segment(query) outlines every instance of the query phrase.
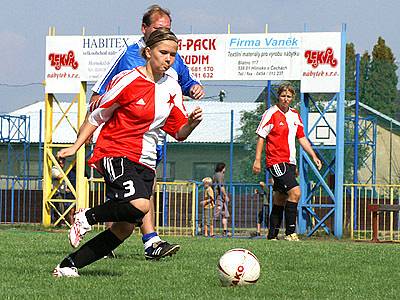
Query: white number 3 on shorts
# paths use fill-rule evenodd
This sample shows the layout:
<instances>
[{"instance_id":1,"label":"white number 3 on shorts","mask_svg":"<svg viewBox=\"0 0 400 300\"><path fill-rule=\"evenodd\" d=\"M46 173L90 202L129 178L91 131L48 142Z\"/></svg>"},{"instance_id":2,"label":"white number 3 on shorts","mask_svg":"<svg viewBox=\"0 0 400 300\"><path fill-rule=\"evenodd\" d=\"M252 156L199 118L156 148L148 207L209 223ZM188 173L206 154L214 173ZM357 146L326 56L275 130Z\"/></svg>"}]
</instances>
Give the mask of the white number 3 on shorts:
<instances>
[{"instance_id":1,"label":"white number 3 on shorts","mask_svg":"<svg viewBox=\"0 0 400 300\"><path fill-rule=\"evenodd\" d=\"M135 188L132 180L128 180L128 181L123 182L123 185L128 192L124 194L124 196L125 198L131 196L135 194Z\"/></svg>"}]
</instances>

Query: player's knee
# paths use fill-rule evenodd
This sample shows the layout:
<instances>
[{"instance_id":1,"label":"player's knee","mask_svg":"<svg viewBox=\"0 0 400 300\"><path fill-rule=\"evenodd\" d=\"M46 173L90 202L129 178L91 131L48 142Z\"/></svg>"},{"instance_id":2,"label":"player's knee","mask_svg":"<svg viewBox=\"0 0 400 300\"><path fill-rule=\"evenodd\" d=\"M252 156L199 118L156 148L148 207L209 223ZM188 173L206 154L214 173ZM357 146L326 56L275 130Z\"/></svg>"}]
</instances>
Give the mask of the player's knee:
<instances>
[{"instance_id":1,"label":"player's knee","mask_svg":"<svg viewBox=\"0 0 400 300\"><path fill-rule=\"evenodd\" d=\"M289 198L292 202L298 202L301 196L301 191L299 187L298 186L292 189L288 192Z\"/></svg>"},{"instance_id":2,"label":"player's knee","mask_svg":"<svg viewBox=\"0 0 400 300\"><path fill-rule=\"evenodd\" d=\"M140 226L142 224L142 220L145 215L145 214L141 209L136 207L129 202L118 203L112 202L113 206L110 208L113 210L114 216L114 220L117 222L127 222L131 224L136 224Z\"/></svg>"},{"instance_id":3,"label":"player's knee","mask_svg":"<svg viewBox=\"0 0 400 300\"><path fill-rule=\"evenodd\" d=\"M116 235L120 240L124 240L129 237L132 233L134 229L134 224L126 222L117 222L113 223L110 229L114 235Z\"/></svg>"},{"instance_id":4,"label":"player's knee","mask_svg":"<svg viewBox=\"0 0 400 300\"><path fill-rule=\"evenodd\" d=\"M131 200L130 203L132 206L140 210L145 215L149 212L150 208L150 201L147 199L141 198L139 199Z\"/></svg>"},{"instance_id":5,"label":"player's knee","mask_svg":"<svg viewBox=\"0 0 400 300\"><path fill-rule=\"evenodd\" d=\"M273 200L273 204L279 206L285 206L288 196L282 193L275 191L277 192L274 192Z\"/></svg>"}]
</instances>

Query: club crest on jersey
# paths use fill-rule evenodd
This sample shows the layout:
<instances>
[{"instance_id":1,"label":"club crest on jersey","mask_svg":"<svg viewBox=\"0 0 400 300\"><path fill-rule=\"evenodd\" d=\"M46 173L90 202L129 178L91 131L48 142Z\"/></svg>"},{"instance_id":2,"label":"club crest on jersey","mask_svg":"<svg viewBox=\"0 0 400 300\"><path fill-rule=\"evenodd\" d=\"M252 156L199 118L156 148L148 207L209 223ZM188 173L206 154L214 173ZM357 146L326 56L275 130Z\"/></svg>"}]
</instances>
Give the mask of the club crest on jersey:
<instances>
[{"instance_id":1,"label":"club crest on jersey","mask_svg":"<svg viewBox=\"0 0 400 300\"><path fill-rule=\"evenodd\" d=\"M169 106L173 106L171 107L175 106L174 100L176 96L176 93L175 95L171 95L170 93L170 97L168 102L167 103L171 105Z\"/></svg>"},{"instance_id":2,"label":"club crest on jersey","mask_svg":"<svg viewBox=\"0 0 400 300\"><path fill-rule=\"evenodd\" d=\"M285 124L281 121L279 124L279 126L284 126Z\"/></svg>"},{"instance_id":3,"label":"club crest on jersey","mask_svg":"<svg viewBox=\"0 0 400 300\"><path fill-rule=\"evenodd\" d=\"M144 98L140 98L136 103L136 105L140 105L143 106L146 104L144 100L142 99Z\"/></svg>"}]
</instances>

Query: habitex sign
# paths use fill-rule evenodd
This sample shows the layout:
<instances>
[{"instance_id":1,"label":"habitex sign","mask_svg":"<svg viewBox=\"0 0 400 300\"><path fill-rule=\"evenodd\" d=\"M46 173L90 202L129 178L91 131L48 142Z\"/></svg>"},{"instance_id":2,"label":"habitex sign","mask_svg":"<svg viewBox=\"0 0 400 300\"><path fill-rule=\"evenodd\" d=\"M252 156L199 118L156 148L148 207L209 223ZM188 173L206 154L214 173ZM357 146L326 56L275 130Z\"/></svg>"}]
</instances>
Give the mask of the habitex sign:
<instances>
[{"instance_id":1,"label":"habitex sign","mask_svg":"<svg viewBox=\"0 0 400 300\"><path fill-rule=\"evenodd\" d=\"M211 80L301 80L301 92L340 92L340 68L341 32L321 32L316 33L237 34L211 34L179 35L179 53L194 75L202 81ZM79 91L80 81L96 81L99 76L109 68L114 56L123 48L137 41L141 36L47 36L46 41L46 72L45 76L47 93L75 93Z\"/></svg>"}]
</instances>

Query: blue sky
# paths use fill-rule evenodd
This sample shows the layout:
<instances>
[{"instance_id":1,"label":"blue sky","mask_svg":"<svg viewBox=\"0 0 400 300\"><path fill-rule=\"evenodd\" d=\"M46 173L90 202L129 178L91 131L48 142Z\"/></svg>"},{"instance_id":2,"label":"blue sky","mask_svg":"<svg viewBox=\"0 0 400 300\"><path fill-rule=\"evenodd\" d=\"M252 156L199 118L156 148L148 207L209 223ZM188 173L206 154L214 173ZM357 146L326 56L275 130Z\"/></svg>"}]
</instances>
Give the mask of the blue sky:
<instances>
[{"instance_id":1,"label":"blue sky","mask_svg":"<svg viewBox=\"0 0 400 300\"><path fill-rule=\"evenodd\" d=\"M130 0L112 1L108 0L86 1L67 1L21 0L7 1L3 0L0 16L0 98L1 103L0 112L9 112L44 98L44 89L41 83L44 77L45 41L49 26L55 26L57 35L80 35L84 26L86 35L129 34L139 34L142 14L148 6L156 3L171 10L173 21L173 29L177 34L194 33L226 33L230 23L232 33L263 33L267 23L269 32L303 32L306 23L309 31L340 31L342 22L347 24L347 40L356 44L356 51L362 54L366 50L370 53L379 36L383 37L391 48L398 63L400 59L400 20L398 16L400 9L400 1L396 0L291 0L213 1L209 0L185 1L140 1ZM205 82L207 96L216 96L221 88L227 91L227 101L249 101L256 98L266 83L259 82Z\"/></svg>"}]
</instances>

